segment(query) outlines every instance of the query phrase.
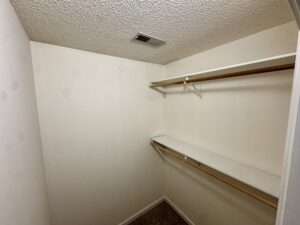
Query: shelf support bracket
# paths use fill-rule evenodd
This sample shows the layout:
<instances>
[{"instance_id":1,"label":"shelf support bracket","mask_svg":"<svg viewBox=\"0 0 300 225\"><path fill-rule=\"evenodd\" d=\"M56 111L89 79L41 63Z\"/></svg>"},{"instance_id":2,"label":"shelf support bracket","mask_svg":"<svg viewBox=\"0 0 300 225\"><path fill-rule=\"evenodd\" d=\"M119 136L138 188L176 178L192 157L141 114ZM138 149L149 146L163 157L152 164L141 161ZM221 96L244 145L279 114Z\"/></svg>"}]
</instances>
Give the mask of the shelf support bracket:
<instances>
[{"instance_id":1,"label":"shelf support bracket","mask_svg":"<svg viewBox=\"0 0 300 225\"><path fill-rule=\"evenodd\" d=\"M166 91L162 90L157 87L150 86L150 88L151 88L156 91L157 91L162 94L165 99L166 95Z\"/></svg>"}]
</instances>

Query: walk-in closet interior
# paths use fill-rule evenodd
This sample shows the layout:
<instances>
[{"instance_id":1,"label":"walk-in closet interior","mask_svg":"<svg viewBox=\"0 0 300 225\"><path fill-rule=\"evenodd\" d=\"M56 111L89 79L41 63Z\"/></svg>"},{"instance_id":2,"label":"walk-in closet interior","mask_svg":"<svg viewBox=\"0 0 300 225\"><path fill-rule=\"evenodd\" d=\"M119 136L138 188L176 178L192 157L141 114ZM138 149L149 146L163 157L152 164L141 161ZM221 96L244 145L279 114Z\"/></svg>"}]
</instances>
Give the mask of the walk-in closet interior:
<instances>
[{"instance_id":1,"label":"walk-in closet interior","mask_svg":"<svg viewBox=\"0 0 300 225\"><path fill-rule=\"evenodd\" d=\"M300 90L300 63L298 38L300 2L292 0L110 0L1 0L0 5L0 225L292 225L299 225L300 201L300 119L298 113Z\"/></svg>"}]
</instances>

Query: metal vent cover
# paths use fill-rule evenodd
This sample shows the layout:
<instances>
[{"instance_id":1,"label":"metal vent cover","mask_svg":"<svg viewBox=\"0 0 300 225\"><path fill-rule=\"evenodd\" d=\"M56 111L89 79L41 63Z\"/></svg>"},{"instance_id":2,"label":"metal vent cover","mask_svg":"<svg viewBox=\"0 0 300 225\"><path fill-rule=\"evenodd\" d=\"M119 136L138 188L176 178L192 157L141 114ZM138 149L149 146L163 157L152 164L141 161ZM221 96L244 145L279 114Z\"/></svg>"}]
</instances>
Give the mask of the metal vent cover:
<instances>
[{"instance_id":1,"label":"metal vent cover","mask_svg":"<svg viewBox=\"0 0 300 225\"><path fill-rule=\"evenodd\" d=\"M136 34L133 38L134 41L144 43L148 45L154 46L156 47L166 44L166 42L162 40L146 34L140 32Z\"/></svg>"}]
</instances>

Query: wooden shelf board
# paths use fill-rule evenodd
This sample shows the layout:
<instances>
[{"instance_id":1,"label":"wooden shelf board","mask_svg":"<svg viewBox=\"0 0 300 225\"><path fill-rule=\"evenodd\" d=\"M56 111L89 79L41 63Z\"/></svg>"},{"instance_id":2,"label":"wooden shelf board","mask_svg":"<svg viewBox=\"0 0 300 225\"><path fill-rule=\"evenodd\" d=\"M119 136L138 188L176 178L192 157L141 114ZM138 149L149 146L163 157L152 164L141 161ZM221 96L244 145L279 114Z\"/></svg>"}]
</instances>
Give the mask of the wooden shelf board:
<instances>
[{"instance_id":1,"label":"wooden shelf board","mask_svg":"<svg viewBox=\"0 0 300 225\"><path fill-rule=\"evenodd\" d=\"M151 87L165 87L173 85L183 84L185 80L187 83L204 81L209 80L222 79L230 77L244 76L249 75L269 72L285 70L289 69L293 69L295 64L296 53L288 53L290 54L281 55L273 57L252 61L248 62L220 68L202 71L200 72L194 73L178 76L171 78L154 81L151 82ZM185 79L188 78L188 80Z\"/></svg>"}]
</instances>

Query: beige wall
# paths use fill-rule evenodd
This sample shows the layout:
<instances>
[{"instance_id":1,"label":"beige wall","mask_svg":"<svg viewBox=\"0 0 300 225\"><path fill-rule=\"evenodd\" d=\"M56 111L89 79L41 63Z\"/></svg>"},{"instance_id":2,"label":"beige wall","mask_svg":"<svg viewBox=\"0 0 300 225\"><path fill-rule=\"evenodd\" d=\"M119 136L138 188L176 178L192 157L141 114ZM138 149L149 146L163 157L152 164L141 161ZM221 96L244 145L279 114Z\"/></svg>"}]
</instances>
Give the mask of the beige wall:
<instances>
[{"instance_id":1,"label":"beige wall","mask_svg":"<svg viewBox=\"0 0 300 225\"><path fill-rule=\"evenodd\" d=\"M281 168L290 94L292 71L274 73L267 76L255 76L202 83L203 99L194 95L182 93L182 88L169 89L178 93L168 95L165 99L158 93L148 88L149 81L159 79L163 76L172 76L244 62L285 53L294 52L296 48L297 30L295 23L291 22L163 66L81 51L50 45L32 42L33 59L40 120L53 225L116 224L165 194L197 224L216 225L222 224L227 225L263 225L274 224L276 211L212 179L173 160L167 160L164 171L162 161L149 145L149 137L164 133L164 126L166 122L166 133L170 135L230 158L275 174L281 174Z\"/></svg>"},{"instance_id":2,"label":"beige wall","mask_svg":"<svg viewBox=\"0 0 300 225\"><path fill-rule=\"evenodd\" d=\"M182 93L182 87L168 89L173 92L166 97L166 134L199 146L216 153L275 174L281 175L283 152L287 123L292 77L292 71L283 71L261 76L254 76L207 82L201 83L202 99L191 93ZM172 200L197 224L215 225L220 224L226 225L251 224L259 225L274 224L276 212L221 184L208 178L202 174L181 165L169 159L166 168L166 194ZM215 48L181 60L166 65L165 72L168 77L229 65L296 51L297 29L295 22L291 22Z\"/></svg>"},{"instance_id":3,"label":"beige wall","mask_svg":"<svg viewBox=\"0 0 300 225\"><path fill-rule=\"evenodd\" d=\"M32 65L31 60L30 43L9 1L5 0L0 2L0 225L50 225L43 162L37 111L35 97Z\"/></svg>"},{"instance_id":4,"label":"beige wall","mask_svg":"<svg viewBox=\"0 0 300 225\"><path fill-rule=\"evenodd\" d=\"M162 132L163 127L164 109L163 100L160 94L148 88L149 80L160 79L162 74L162 66L153 64L97 54L50 45L32 42L32 49L39 115L45 160L53 225L75 225L92 224L115 225L127 218L163 195L163 162L149 144L150 137Z\"/></svg>"}]
</instances>

